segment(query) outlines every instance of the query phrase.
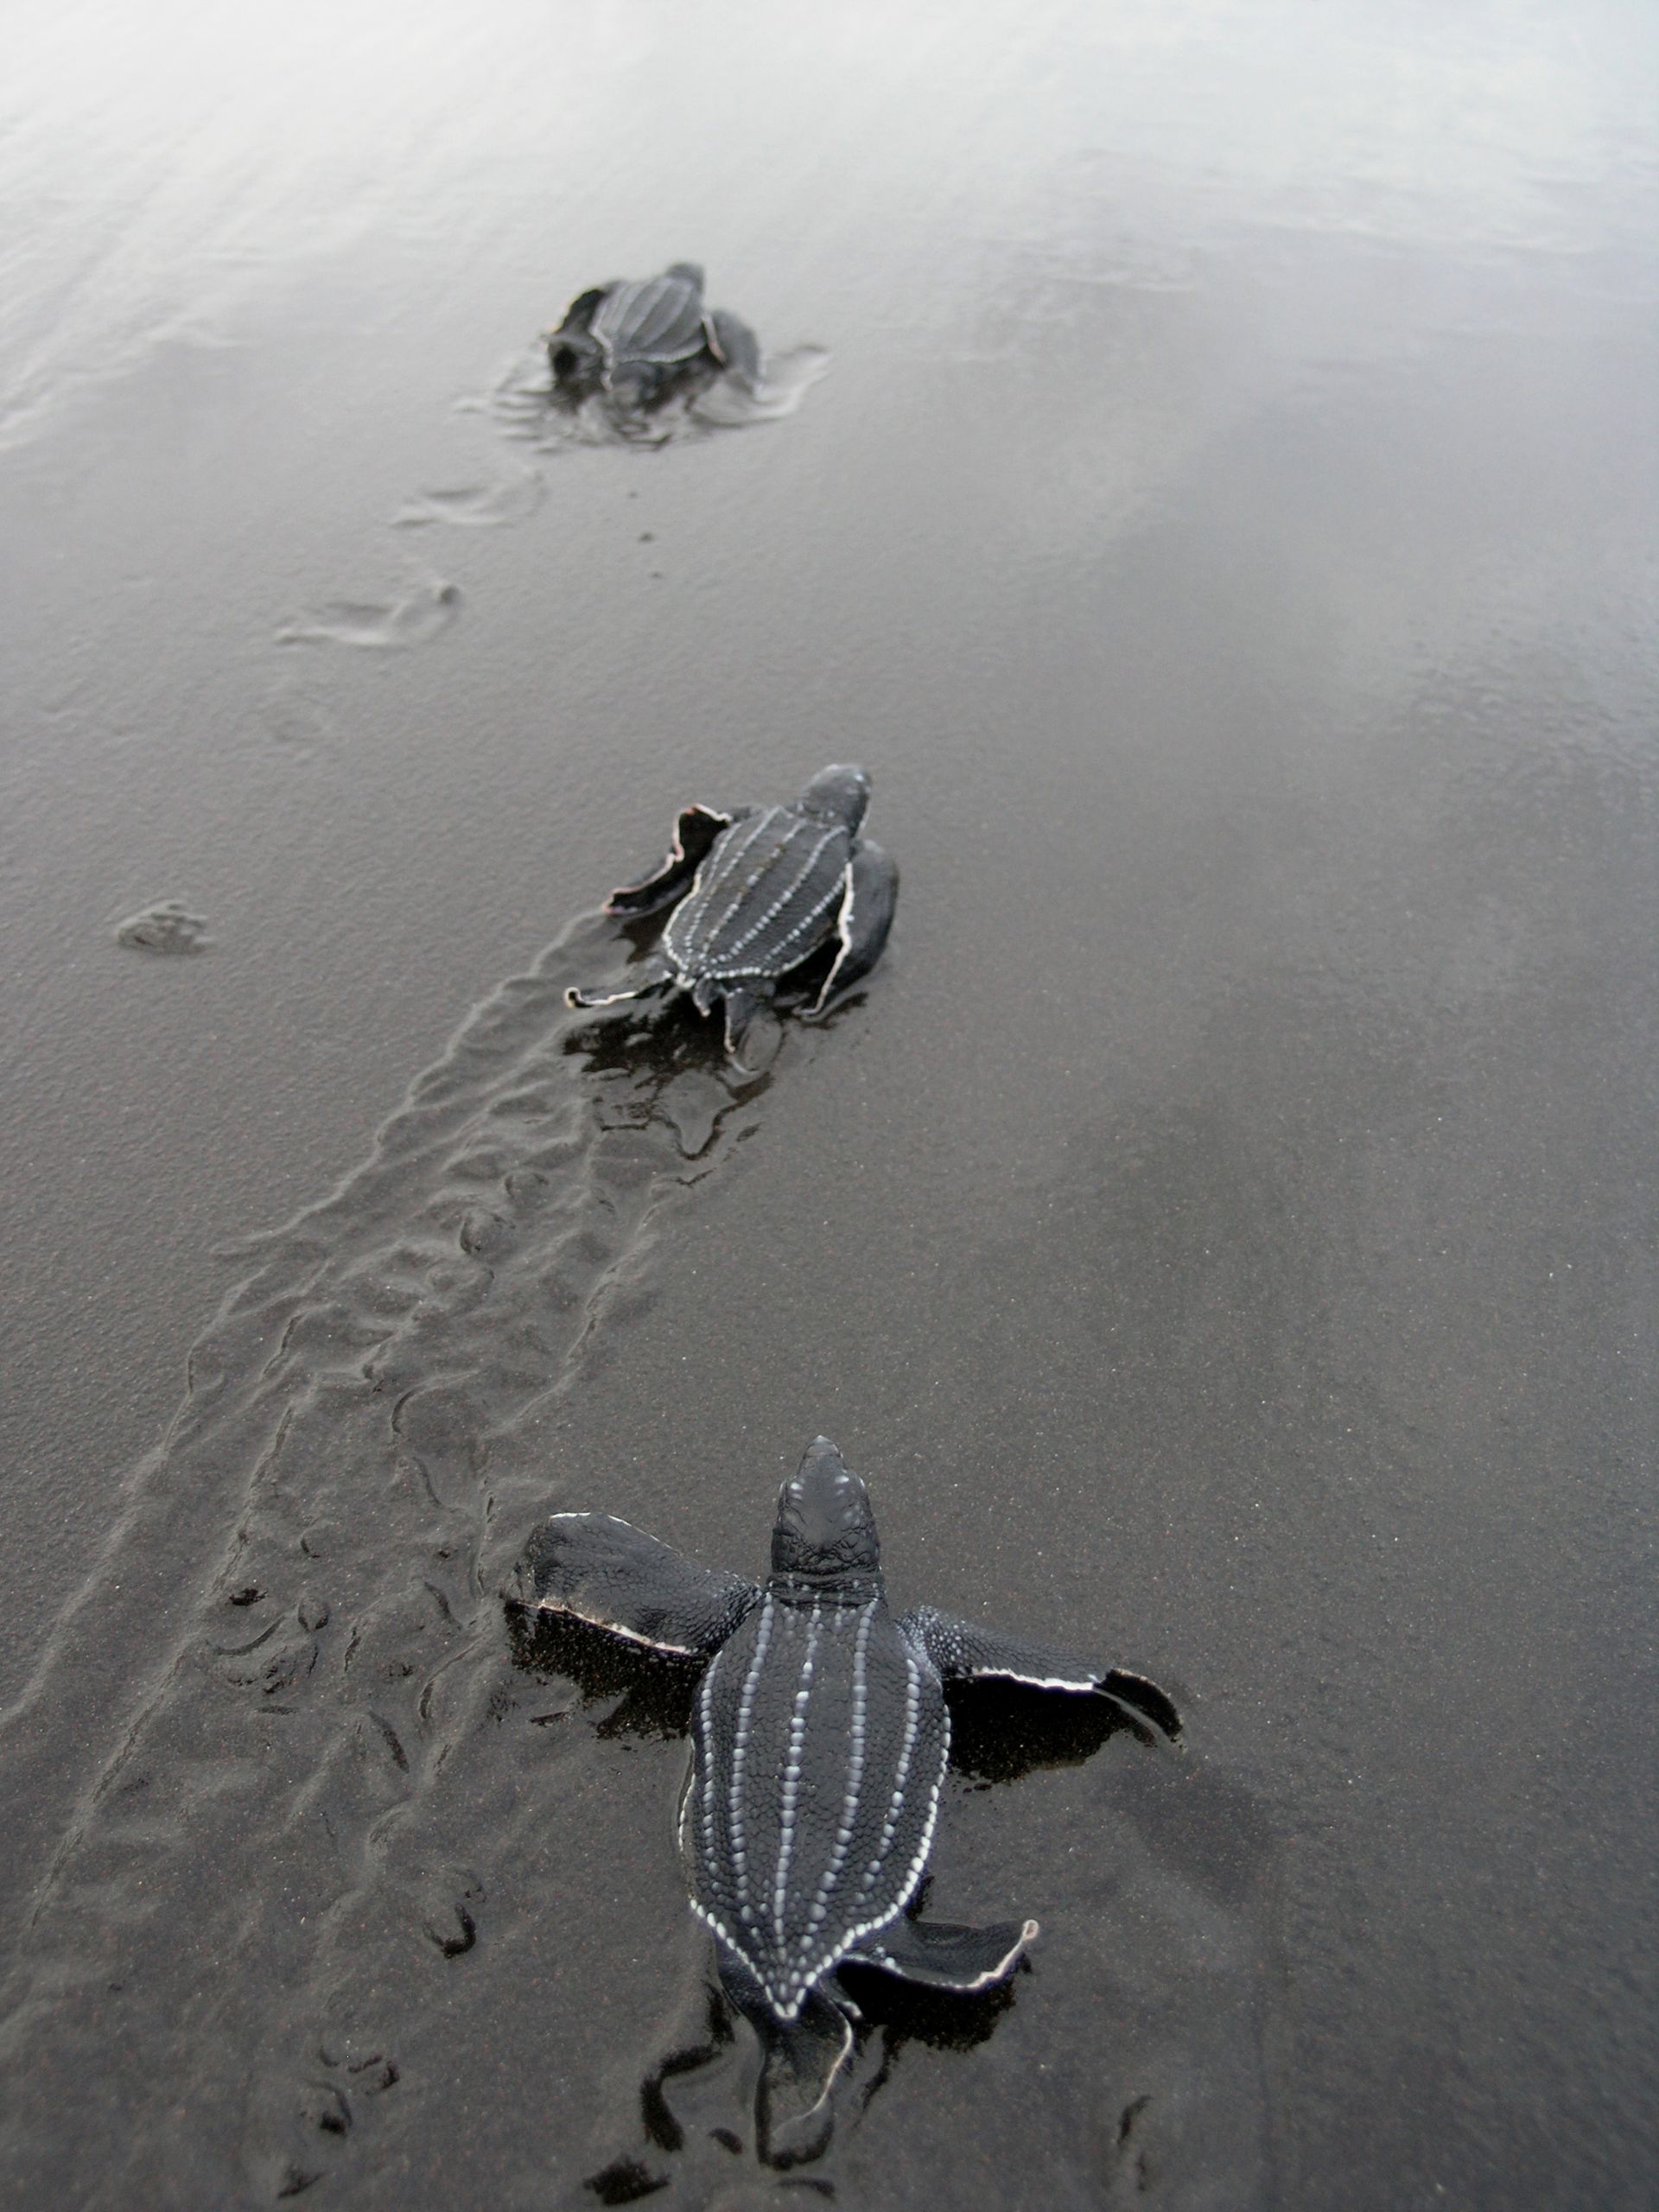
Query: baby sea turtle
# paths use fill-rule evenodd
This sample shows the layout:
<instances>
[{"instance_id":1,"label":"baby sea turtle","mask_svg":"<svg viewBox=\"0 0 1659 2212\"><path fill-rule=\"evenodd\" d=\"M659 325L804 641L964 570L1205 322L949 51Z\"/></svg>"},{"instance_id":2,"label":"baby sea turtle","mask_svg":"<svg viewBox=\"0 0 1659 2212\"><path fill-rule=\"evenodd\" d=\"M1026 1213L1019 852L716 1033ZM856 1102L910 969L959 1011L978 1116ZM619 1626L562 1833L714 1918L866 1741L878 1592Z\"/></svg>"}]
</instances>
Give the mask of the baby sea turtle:
<instances>
[{"instance_id":1,"label":"baby sea turtle","mask_svg":"<svg viewBox=\"0 0 1659 2212\"><path fill-rule=\"evenodd\" d=\"M766 1584L698 1567L623 1521L600 1513L556 1513L533 1539L505 1594L531 1611L568 1616L675 1659L706 1662L692 1718L694 1758L680 1809L680 1836L695 1911L714 1932L721 1978L734 2001L766 2031L771 2058L817 2107L851 2045L856 2008L835 1977L846 1962L945 1991L982 1991L1008 1978L1039 1927L1033 1919L972 1927L906 1918L928 1859L950 1741L945 1682L992 1677L1058 1693L1102 1694L1176 1736L1180 1722L1172 1702L1147 1680L923 1608L893 1618L887 1607L867 1487L822 1436L779 1491Z\"/></svg>"},{"instance_id":2,"label":"baby sea turtle","mask_svg":"<svg viewBox=\"0 0 1659 2212\"><path fill-rule=\"evenodd\" d=\"M605 911L636 916L673 903L658 948L626 988L568 991L572 1006L595 1007L679 990L688 990L701 1014L724 1000L727 1047L735 1058L754 1012L771 999L779 980L834 944L838 947L815 1001L814 1011L874 964L890 930L898 886L897 867L876 842L858 834L870 798L871 780L862 767L840 764L823 769L798 798L785 804L721 810L696 804L681 811L672 848L659 871L642 883L614 891Z\"/></svg>"},{"instance_id":3,"label":"baby sea turtle","mask_svg":"<svg viewBox=\"0 0 1659 2212\"><path fill-rule=\"evenodd\" d=\"M728 310L709 310L702 301L703 271L697 264L676 263L657 276L640 280L615 280L582 293L567 307L562 324L547 336L550 360L557 388L574 399L601 392L627 408L647 409L690 380L728 372L752 388L760 378L759 342L748 327Z\"/></svg>"}]
</instances>

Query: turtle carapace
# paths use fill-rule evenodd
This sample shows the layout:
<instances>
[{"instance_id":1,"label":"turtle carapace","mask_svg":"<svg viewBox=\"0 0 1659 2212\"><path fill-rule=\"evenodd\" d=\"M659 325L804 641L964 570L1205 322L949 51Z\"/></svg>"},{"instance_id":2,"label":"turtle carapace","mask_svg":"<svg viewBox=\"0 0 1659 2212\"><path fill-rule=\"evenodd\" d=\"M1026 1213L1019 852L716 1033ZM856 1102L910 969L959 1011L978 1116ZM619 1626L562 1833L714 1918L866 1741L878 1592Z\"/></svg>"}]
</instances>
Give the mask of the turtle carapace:
<instances>
[{"instance_id":1,"label":"turtle carapace","mask_svg":"<svg viewBox=\"0 0 1659 2212\"><path fill-rule=\"evenodd\" d=\"M842 1964L862 1966L944 1991L981 1992L1007 1979L1039 1927L1029 1918L977 1928L908 1918L931 1847L950 1739L945 1682L994 1676L1043 1690L1108 1696L1173 1737L1180 1724L1172 1702L1147 1680L921 1608L895 1618L888 1611L868 1493L833 1444L820 1436L779 1493L766 1583L698 1567L618 1518L587 1512L555 1514L534 1537L505 1594L525 1608L574 1618L662 1654L706 1663L692 1713L693 1764L681 1808L680 1834L694 1910L714 1934L721 1979L736 2004L762 2025L793 2075L823 2096L851 2044L855 2008L836 1977Z\"/></svg>"},{"instance_id":2,"label":"turtle carapace","mask_svg":"<svg viewBox=\"0 0 1659 2212\"><path fill-rule=\"evenodd\" d=\"M675 263L659 275L639 280L615 280L582 293L569 305L560 325L546 339L556 388L574 402L601 393L624 409L646 410L689 384L707 383L724 372L753 391L761 377L761 356L754 333L728 309L709 310L703 302L703 270L694 263Z\"/></svg>"},{"instance_id":3,"label":"turtle carapace","mask_svg":"<svg viewBox=\"0 0 1659 2212\"><path fill-rule=\"evenodd\" d=\"M784 978L833 946L834 956L817 995L814 1010L872 968L887 940L896 900L899 873L889 856L861 830L871 791L870 778L859 766L836 765L823 768L798 798L779 805L721 810L695 804L681 811L672 847L659 870L644 881L613 892L605 911L616 915L641 915L671 906L658 948L623 988L569 990L569 1004L591 1007L683 989L703 1014L724 1001L727 1048L737 1058L749 1023Z\"/></svg>"}]
</instances>

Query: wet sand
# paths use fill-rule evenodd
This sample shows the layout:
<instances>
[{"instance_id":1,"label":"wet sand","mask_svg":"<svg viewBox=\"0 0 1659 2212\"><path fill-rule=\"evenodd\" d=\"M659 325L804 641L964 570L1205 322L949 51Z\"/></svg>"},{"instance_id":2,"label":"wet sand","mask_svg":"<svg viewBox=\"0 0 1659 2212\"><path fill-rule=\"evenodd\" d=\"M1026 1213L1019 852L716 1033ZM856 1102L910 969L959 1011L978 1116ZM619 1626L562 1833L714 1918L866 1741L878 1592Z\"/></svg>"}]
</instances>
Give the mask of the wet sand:
<instances>
[{"instance_id":1,"label":"wet sand","mask_svg":"<svg viewBox=\"0 0 1659 2212\"><path fill-rule=\"evenodd\" d=\"M23 10L1 108L0 180L21 228L0 363L7 721L3 1113L9 1531L0 1752L6 1944L0 2171L18 2202L782 2205L1638 2206L1655 2171L1650 1642L1655 861L1652 29L1620 10L1214 7L1190 10L300 10L257 34L208 11ZM823 2156L781 2175L755 2161L744 2038L718 2039L670 1831L684 1751L649 1687L583 1678L512 1639L495 1589L540 1512L602 1507L717 1565L760 1567L772 1485L820 1428L871 1481L894 1592L1144 1668L1182 1700L1185 1747L1049 1740L1028 1713L963 1718L928 1905L940 1917L1038 1916L1045 1936L1006 2002L872 2018ZM658 853L681 801L782 798L831 757L863 759L904 886L892 950L857 1000L743 1084L694 1020L570 1014L562 988L619 969L629 946L593 909ZM526 347L583 284L691 254L777 354L825 349L779 417L632 449L561 435L524 401Z\"/></svg>"}]
</instances>

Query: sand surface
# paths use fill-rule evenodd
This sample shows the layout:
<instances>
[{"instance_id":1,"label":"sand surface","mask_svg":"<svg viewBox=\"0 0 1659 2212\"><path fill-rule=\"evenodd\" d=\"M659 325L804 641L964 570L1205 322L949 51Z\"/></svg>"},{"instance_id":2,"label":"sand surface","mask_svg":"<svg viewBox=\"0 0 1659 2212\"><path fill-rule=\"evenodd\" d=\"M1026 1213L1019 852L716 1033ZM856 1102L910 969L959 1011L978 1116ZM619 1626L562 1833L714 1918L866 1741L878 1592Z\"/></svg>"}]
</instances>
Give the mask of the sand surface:
<instances>
[{"instance_id":1,"label":"sand surface","mask_svg":"<svg viewBox=\"0 0 1659 2212\"><path fill-rule=\"evenodd\" d=\"M1654 21L1618 4L569 5L110 6L15 7L0 90L4 765L0 1179L7 1219L0 1749L0 2188L27 2206L707 2207L1637 2208L1656 2172L1652 1559L1656 944ZM721 1566L760 1570L775 1483L821 1429L870 1480L893 1592L1146 1669L1183 1703L1183 1748L963 1716L927 1902L940 1918L1039 1917L1032 1969L989 2006L873 2014L820 2156L784 2172L755 2157L752 2039L723 2031L671 1838L684 1748L650 1687L570 1675L511 1638L496 1589L542 1512L603 1508ZM659 853L680 803L782 798L836 758L864 760L904 886L891 952L858 998L743 1083L696 1020L570 1014L563 988L620 974L631 944L595 908ZM534 340L584 285L692 256L776 365L771 405L685 416L659 443L615 442L549 413Z\"/></svg>"}]
</instances>

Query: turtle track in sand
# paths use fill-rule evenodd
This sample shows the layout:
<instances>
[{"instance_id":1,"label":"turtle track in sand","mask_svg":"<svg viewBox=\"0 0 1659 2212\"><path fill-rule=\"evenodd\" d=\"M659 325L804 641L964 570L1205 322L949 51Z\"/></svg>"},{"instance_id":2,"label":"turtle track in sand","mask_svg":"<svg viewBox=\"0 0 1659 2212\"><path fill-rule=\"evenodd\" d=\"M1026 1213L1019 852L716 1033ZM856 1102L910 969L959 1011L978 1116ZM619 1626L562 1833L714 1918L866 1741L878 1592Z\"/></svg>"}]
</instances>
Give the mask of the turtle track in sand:
<instances>
[{"instance_id":1,"label":"turtle track in sand","mask_svg":"<svg viewBox=\"0 0 1659 2212\"><path fill-rule=\"evenodd\" d=\"M610 1056L592 1016L566 1010L565 987L606 959L614 932L586 920L484 1001L378 1133L371 1156L321 1201L244 1249L254 1263L190 1352L186 1397L161 1446L134 1474L110 1536L5 1725L0 1782L34 1814L33 1844L11 1866L0 2072L10 2076L7 2176L39 2201L70 2201L81 2180L149 2202L265 2202L305 2189L398 2077L397 2058L365 2024L384 2008L335 2003L339 1991L378 1987L411 1928L429 1960L465 1956L486 1910L475 1873L432 1859L428 1809L452 1752L487 1719L501 1663L498 1576L558 1475L537 1459L537 1429L651 1293L653 1249L688 1192L753 1124L764 1082L739 1084L696 1049Z\"/></svg>"}]
</instances>

